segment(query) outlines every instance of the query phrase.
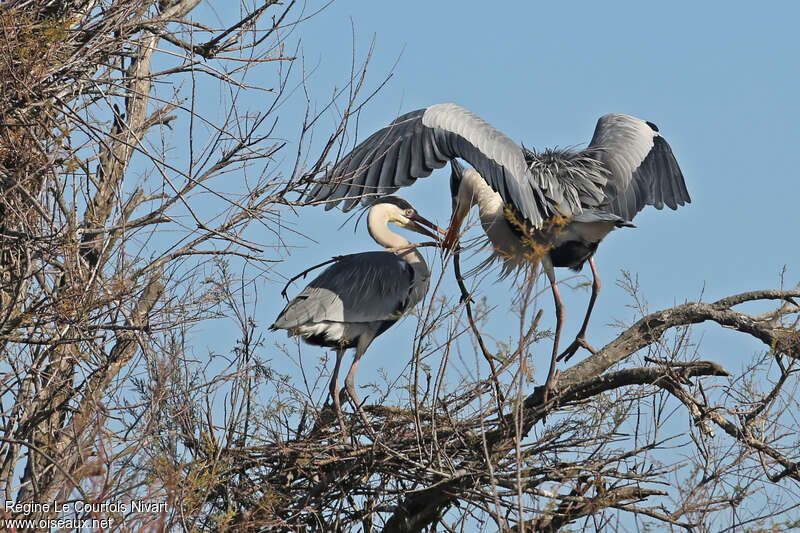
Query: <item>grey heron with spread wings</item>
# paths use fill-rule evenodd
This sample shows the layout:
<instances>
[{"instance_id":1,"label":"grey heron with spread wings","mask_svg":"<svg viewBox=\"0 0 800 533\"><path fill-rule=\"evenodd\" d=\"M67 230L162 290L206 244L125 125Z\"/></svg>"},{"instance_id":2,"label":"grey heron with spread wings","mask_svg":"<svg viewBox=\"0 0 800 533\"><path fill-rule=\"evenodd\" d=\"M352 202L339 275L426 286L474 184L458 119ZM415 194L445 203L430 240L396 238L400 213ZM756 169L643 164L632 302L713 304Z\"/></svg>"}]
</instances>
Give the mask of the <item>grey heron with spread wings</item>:
<instances>
[{"instance_id":1,"label":"grey heron with spread wings","mask_svg":"<svg viewBox=\"0 0 800 533\"><path fill-rule=\"evenodd\" d=\"M370 208L367 219L369 233L378 244L384 246L386 250L353 254L334 258L333 263L287 304L269 329L286 329L290 336L298 335L311 345L335 348L336 360L330 384L330 392L343 432L344 427L339 396L338 373L344 353L348 348L356 348L355 356L345 381L346 390L362 418L367 423L354 387L354 376L360 359L374 339L384 332L423 299L428 289L430 271L422 254L405 239L388 228L388 223L437 239L437 235L427 228L443 234L442 230L423 217L406 201L397 197L389 196L380 199Z\"/></svg>"},{"instance_id":2,"label":"grey heron with spread wings","mask_svg":"<svg viewBox=\"0 0 800 533\"><path fill-rule=\"evenodd\" d=\"M611 114L600 117L589 145L585 150L554 149L537 152L525 149L470 111L451 103L434 105L400 116L388 126L371 135L337 163L309 193L311 200L326 202L327 210L342 202L345 212L374 196L390 194L460 157L474 167L463 172L455 162L451 176L453 213L445 245L454 246L462 222L473 205L478 205L480 221L494 250L494 257L502 262L504 275L524 265L541 264L549 279L555 303L557 324L546 390L551 387L557 360L572 356L581 345L591 350L585 339L586 328L601 285L592 256L601 240L616 227L631 226L633 217L648 204L660 209L665 205L673 209L690 201L684 178L670 147L654 124L629 115ZM553 267L568 267L579 271L588 260L593 274L592 293L582 327L573 343L559 356L558 347L564 313Z\"/></svg>"}]
</instances>

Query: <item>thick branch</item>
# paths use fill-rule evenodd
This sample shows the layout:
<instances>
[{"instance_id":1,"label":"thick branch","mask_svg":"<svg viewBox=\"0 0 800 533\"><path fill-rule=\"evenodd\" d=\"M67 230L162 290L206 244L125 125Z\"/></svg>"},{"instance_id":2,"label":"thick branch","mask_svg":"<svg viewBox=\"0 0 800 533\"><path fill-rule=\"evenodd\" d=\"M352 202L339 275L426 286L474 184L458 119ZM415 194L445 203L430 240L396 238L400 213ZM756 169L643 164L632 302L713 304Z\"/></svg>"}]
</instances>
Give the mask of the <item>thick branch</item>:
<instances>
[{"instance_id":1,"label":"thick branch","mask_svg":"<svg viewBox=\"0 0 800 533\"><path fill-rule=\"evenodd\" d=\"M666 331L671 328L709 321L713 321L723 326L754 336L776 352L785 354L795 358L800 358L800 335L758 320L750 315L730 309L731 306L747 301L767 299L771 300L778 299L784 300L800 297L800 290L786 291L764 290L745 293L725 298L714 303L705 303L701 302L689 303L653 313L641 319L596 354L564 371L559 379L559 385L563 387L581 382L599 375L613 365L623 360L639 350L658 341Z\"/></svg>"},{"instance_id":2,"label":"thick branch","mask_svg":"<svg viewBox=\"0 0 800 533\"><path fill-rule=\"evenodd\" d=\"M800 357L800 337L796 331L787 332L782 328L729 308L742 302L765 299L790 301L800 296L800 291L777 291L767 290L740 294L711 303L689 303L653 313L641 319L596 354L564 371L558 381L561 392L543 405L543 389L539 389L525 399L525 405L522 435L512 435L500 428L488 433L486 438L494 454L502 454L513 445L513 440L525 437L535 424L561 403L580 401L612 389L632 385L677 383L670 375L685 378L706 375L724 376L728 374L718 364L711 362L689 363L666 371L662 368L644 368L628 369L604 375L607 369L643 348L656 342L671 328L710 321L756 337L774 350L796 358ZM405 500L387 522L384 532L403 533L418 532L428 526L472 484L480 482L480 474L469 479L461 478L435 486L435 490L424 490ZM796 469L795 465L773 450L767 450L752 438L747 443L774 458L788 470ZM705 414L737 439L741 432L714 411ZM685 404L693 403L687 398L693 398L678 385L674 385L685 394ZM514 414L505 415L507 420L513 420Z\"/></svg>"}]
</instances>

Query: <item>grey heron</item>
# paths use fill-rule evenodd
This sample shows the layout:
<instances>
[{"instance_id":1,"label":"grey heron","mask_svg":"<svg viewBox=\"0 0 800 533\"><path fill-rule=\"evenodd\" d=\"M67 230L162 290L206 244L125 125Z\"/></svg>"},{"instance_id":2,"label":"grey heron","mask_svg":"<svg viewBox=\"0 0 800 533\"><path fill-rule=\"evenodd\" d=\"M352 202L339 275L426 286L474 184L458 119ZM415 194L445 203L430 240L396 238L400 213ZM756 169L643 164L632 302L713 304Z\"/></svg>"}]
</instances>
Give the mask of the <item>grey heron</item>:
<instances>
[{"instance_id":1,"label":"grey heron","mask_svg":"<svg viewBox=\"0 0 800 533\"><path fill-rule=\"evenodd\" d=\"M422 254L405 239L388 228L388 223L437 239L437 235L426 228L443 233L436 225L422 217L406 200L388 195L370 208L367 219L368 230L373 239L387 250L353 254L334 258L334 262L286 305L270 328L287 330L290 336L298 335L309 344L336 349L336 360L330 384L330 393L344 432L339 395L338 374L344 353L349 348L355 348L355 357L345 380L346 390L360 414L365 419L354 386L354 377L359 361L374 339L398 321L400 317L423 299L428 289L430 272Z\"/></svg>"},{"instance_id":2,"label":"grey heron","mask_svg":"<svg viewBox=\"0 0 800 533\"><path fill-rule=\"evenodd\" d=\"M670 147L654 124L629 115L611 114L600 117L589 145L585 150L553 149L537 153L520 146L482 119L455 104L438 104L403 115L365 140L344 156L308 194L312 200L326 201L328 210L343 200L345 212L370 196L389 194L459 157L475 167L462 174L455 166L451 180L454 210L445 244L454 244L461 223L472 205L478 205L482 225L506 273L526 264L541 263L550 283L556 307L556 327L553 350L546 388L552 385L564 312L553 267L564 266L579 270L587 260L593 270L592 294L581 331L561 358L568 358L581 346L589 347L583 337L601 284L592 258L600 241L616 227L631 226L632 218L647 205L675 208L691 201L680 169Z\"/></svg>"}]
</instances>

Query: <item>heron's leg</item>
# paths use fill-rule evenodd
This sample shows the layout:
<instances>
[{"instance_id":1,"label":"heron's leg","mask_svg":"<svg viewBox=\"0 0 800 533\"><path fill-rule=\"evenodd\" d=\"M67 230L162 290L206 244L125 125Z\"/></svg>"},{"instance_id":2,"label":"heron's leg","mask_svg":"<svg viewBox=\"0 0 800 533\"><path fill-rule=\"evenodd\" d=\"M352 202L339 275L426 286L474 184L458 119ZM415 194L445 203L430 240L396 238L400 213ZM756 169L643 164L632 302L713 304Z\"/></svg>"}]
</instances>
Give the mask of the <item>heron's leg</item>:
<instances>
[{"instance_id":1,"label":"heron's leg","mask_svg":"<svg viewBox=\"0 0 800 533\"><path fill-rule=\"evenodd\" d=\"M338 375L342 359L346 349L344 346L339 346L336 351L336 361L330 384L330 392L333 403L335 407L337 418L338 418L341 430L346 439L347 434L343 418L339 393Z\"/></svg>"},{"instance_id":2,"label":"heron's leg","mask_svg":"<svg viewBox=\"0 0 800 533\"><path fill-rule=\"evenodd\" d=\"M541 262L550 282L555 304L556 316L556 329L554 339L552 355L547 379L545 385L544 398L544 402L547 401L549 392L552 388L556 373L556 365L558 358L558 346L565 313L564 308L556 282L554 269L552 264L547 258Z\"/></svg>"},{"instance_id":3,"label":"heron's leg","mask_svg":"<svg viewBox=\"0 0 800 533\"><path fill-rule=\"evenodd\" d=\"M559 356L558 360L569 360L576 352L579 347L584 347L593 354L597 352L585 341L585 335L594 305L601 288L601 281L597 272L593 257L589 257L589 262L592 272L593 278L592 291L586 314L581 328L572 344Z\"/></svg>"},{"instance_id":4,"label":"heron's leg","mask_svg":"<svg viewBox=\"0 0 800 533\"><path fill-rule=\"evenodd\" d=\"M364 423L369 435L374 436L374 431L362 408L355 390L354 382L354 378L356 370L361 357L371 342L371 338L368 340L362 336L359 340L353 362L345 380L345 387L359 415Z\"/></svg>"}]
</instances>

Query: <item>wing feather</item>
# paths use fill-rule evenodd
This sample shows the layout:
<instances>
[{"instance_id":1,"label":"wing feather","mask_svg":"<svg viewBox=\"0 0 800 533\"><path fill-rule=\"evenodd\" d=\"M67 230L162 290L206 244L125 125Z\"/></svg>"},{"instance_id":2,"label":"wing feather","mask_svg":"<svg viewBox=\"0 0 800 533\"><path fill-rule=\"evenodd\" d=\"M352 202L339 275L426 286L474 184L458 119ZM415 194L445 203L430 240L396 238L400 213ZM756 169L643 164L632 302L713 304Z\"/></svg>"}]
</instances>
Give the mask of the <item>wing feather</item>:
<instances>
[{"instance_id":1,"label":"wing feather","mask_svg":"<svg viewBox=\"0 0 800 533\"><path fill-rule=\"evenodd\" d=\"M379 191L390 191L391 194L396 191L398 187L394 187L396 171L396 166L400 145L396 142L389 150L382 165L379 183Z\"/></svg>"},{"instance_id":2,"label":"wing feather","mask_svg":"<svg viewBox=\"0 0 800 533\"><path fill-rule=\"evenodd\" d=\"M379 176L382 165L385 158L385 154L379 154L373 163L363 169L366 174L363 185L353 184L347 189L345 204L347 210L351 209L359 203L362 196L375 192L378 188ZM355 167L352 172L360 171L360 167ZM370 156L373 154L365 154L364 157Z\"/></svg>"},{"instance_id":3,"label":"wing feather","mask_svg":"<svg viewBox=\"0 0 800 533\"><path fill-rule=\"evenodd\" d=\"M606 187L607 203L615 214L630 221L646 205L652 205L660 210L665 205L673 209L691 202L682 173L669 145L653 124L629 115L611 114L599 118L592 140L587 149L595 152L596 156L606 167L610 173Z\"/></svg>"},{"instance_id":4,"label":"wing feather","mask_svg":"<svg viewBox=\"0 0 800 533\"><path fill-rule=\"evenodd\" d=\"M273 324L274 328L287 329L326 321L350 323L395 320L416 303L409 298L414 284L414 270L405 260L390 252L376 251L344 256L327 268L294 298L287 305Z\"/></svg>"},{"instance_id":5,"label":"wing feather","mask_svg":"<svg viewBox=\"0 0 800 533\"><path fill-rule=\"evenodd\" d=\"M426 165L424 144L425 130L418 124L408 144L411 145L410 154L410 175L414 177L427 177L434 170Z\"/></svg>"},{"instance_id":6,"label":"wing feather","mask_svg":"<svg viewBox=\"0 0 800 533\"><path fill-rule=\"evenodd\" d=\"M515 207L529 222L538 227L544 219L556 214L572 214L569 206L559 205L563 199L563 189L557 180L534 175L530 172L520 147L505 135L472 113L454 104L438 104L402 115L387 127L371 135L337 163L309 194L311 200L328 202L327 209L331 208L344 198L357 195L360 191L382 195L391 194L400 187L409 185L455 158L462 158L472 165L504 200ZM374 185L371 165L379 165L381 169L376 191L362 189ZM348 210L355 206L356 202L348 201L343 209Z\"/></svg>"}]
</instances>

